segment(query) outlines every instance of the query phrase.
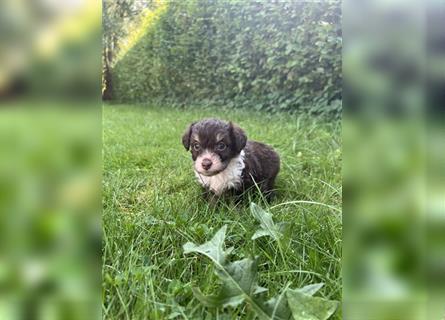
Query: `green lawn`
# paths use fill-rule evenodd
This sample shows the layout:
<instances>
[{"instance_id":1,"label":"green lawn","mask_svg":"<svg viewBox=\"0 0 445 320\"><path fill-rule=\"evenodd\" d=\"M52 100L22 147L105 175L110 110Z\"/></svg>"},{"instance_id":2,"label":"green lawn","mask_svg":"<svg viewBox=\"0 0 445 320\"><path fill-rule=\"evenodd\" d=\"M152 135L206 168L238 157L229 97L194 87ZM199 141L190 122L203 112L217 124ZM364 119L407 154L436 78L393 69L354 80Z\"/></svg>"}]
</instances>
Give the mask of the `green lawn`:
<instances>
[{"instance_id":1,"label":"green lawn","mask_svg":"<svg viewBox=\"0 0 445 320\"><path fill-rule=\"evenodd\" d=\"M291 288L322 282L326 284L316 295L341 301L341 249L342 245L341 204L341 124L283 114L275 115L243 111L207 110L180 110L171 108L105 105L103 110L104 141L103 202L103 317L110 319L252 319L253 311L244 303L237 307L216 310L202 306L193 294L192 287L199 287L205 294L216 293L219 285L212 263L204 257L196 254L184 254L182 246L189 241L199 244L209 241L222 225L227 225L226 247L235 247L229 260L233 261L249 257L258 257L259 284L267 289L266 298L278 294L289 283ZM267 237L251 240L259 225L249 210L249 200L237 205L229 201L213 207L204 200L191 168L192 162L190 155L181 144L181 136L189 123L205 117L218 117L236 122L247 132L249 138L270 144L280 153L282 164L276 186L279 195L269 204L254 196L253 201L273 214L274 222L288 222L288 227L282 242L282 255L275 240ZM341 318L339 310L334 318Z\"/></svg>"}]
</instances>

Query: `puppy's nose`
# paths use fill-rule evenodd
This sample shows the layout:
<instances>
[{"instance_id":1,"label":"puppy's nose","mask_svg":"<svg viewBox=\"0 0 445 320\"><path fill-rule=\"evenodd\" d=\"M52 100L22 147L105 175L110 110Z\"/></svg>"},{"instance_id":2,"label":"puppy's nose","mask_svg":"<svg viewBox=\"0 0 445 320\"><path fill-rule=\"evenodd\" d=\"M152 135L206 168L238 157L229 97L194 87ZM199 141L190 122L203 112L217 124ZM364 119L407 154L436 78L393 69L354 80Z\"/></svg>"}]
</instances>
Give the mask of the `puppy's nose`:
<instances>
[{"instance_id":1,"label":"puppy's nose","mask_svg":"<svg viewBox=\"0 0 445 320\"><path fill-rule=\"evenodd\" d=\"M203 168L203 169L207 170L210 169L211 165L212 167L212 161L210 159L206 158L202 160L201 164Z\"/></svg>"}]
</instances>

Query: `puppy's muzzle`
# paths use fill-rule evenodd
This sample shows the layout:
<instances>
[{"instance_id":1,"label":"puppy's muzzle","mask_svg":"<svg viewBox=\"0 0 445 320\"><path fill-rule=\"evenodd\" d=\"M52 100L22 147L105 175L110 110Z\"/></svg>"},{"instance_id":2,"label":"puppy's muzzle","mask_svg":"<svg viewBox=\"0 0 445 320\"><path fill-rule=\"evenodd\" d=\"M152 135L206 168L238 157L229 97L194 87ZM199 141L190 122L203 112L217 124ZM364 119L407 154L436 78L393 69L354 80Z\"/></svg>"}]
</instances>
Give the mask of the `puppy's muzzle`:
<instances>
[{"instance_id":1,"label":"puppy's muzzle","mask_svg":"<svg viewBox=\"0 0 445 320\"><path fill-rule=\"evenodd\" d=\"M209 170L211 167L213 163L212 162L209 158L206 158L202 160L201 165L204 170Z\"/></svg>"}]
</instances>

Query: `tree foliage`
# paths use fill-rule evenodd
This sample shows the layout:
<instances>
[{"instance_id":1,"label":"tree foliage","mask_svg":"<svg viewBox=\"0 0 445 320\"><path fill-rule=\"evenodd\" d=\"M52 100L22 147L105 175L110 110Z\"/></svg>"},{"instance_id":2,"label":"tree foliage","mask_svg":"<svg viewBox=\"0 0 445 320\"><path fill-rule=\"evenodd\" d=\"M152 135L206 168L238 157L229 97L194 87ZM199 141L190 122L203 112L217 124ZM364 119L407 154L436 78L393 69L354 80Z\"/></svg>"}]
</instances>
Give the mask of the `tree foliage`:
<instances>
[{"instance_id":1,"label":"tree foliage","mask_svg":"<svg viewBox=\"0 0 445 320\"><path fill-rule=\"evenodd\" d=\"M155 98L160 98L185 103L203 102L231 107L244 107L272 111L280 110L338 114L341 110L341 12L339 0L330 0L314 2L287 1L271 1L191 0L163 2L167 7L157 13L155 5L149 18L151 23L142 23L144 35L116 63L112 71L114 83L113 99L129 102L142 102Z\"/></svg>"}]
</instances>

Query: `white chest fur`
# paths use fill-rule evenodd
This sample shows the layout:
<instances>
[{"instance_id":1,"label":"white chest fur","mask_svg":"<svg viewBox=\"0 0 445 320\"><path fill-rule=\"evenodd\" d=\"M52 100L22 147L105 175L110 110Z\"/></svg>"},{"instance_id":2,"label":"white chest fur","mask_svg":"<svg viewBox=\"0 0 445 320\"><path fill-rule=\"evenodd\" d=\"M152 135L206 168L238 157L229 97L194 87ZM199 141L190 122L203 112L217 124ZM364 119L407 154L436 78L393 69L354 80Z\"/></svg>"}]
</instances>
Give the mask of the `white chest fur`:
<instances>
[{"instance_id":1,"label":"white chest fur","mask_svg":"<svg viewBox=\"0 0 445 320\"><path fill-rule=\"evenodd\" d=\"M242 172L245 166L244 159L244 151L241 151L241 153L230 161L225 170L213 176L207 176L201 175L195 171L195 174L198 180L202 185L210 190L217 195L221 195L225 191L229 189L238 187L242 182Z\"/></svg>"}]
</instances>

